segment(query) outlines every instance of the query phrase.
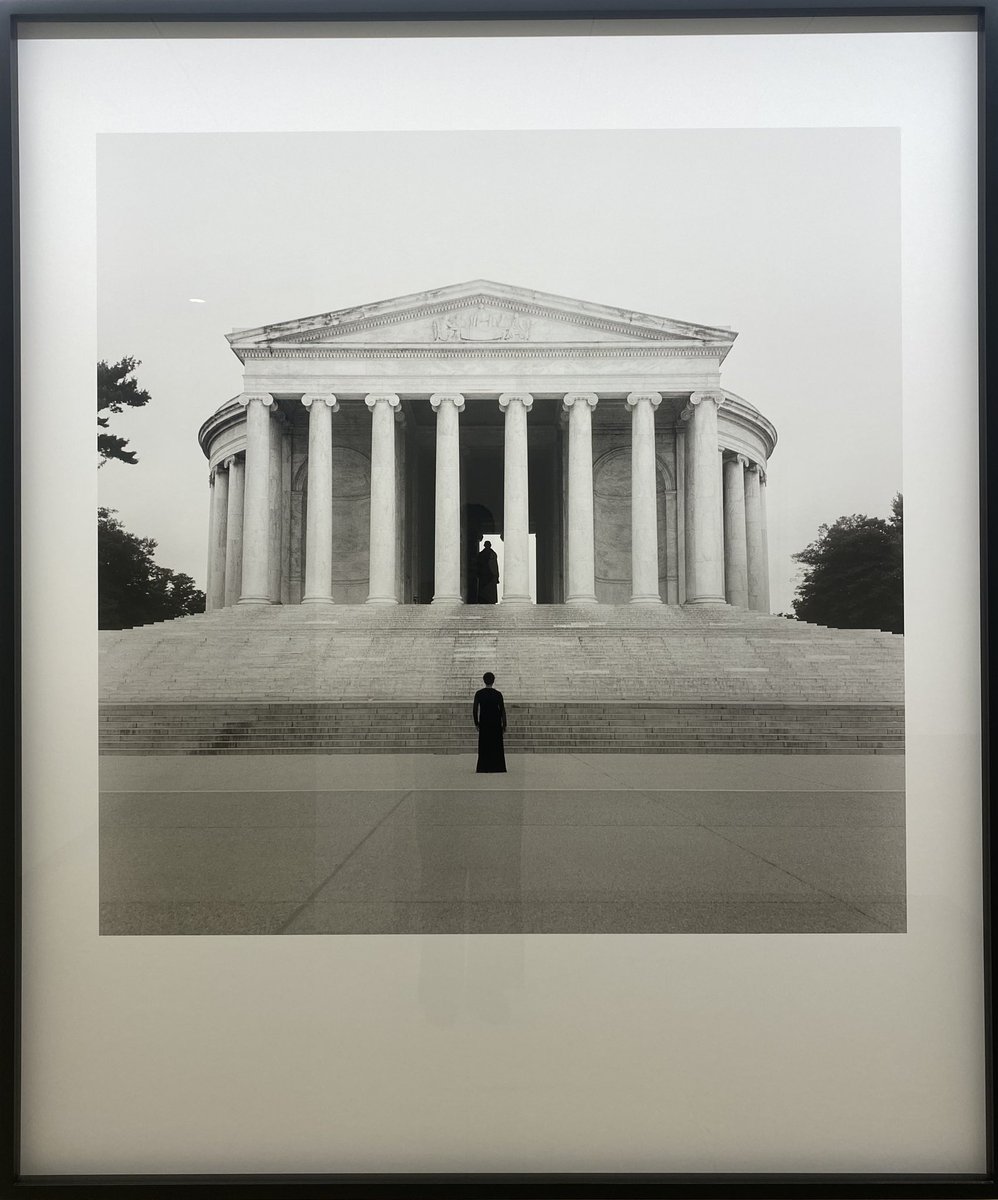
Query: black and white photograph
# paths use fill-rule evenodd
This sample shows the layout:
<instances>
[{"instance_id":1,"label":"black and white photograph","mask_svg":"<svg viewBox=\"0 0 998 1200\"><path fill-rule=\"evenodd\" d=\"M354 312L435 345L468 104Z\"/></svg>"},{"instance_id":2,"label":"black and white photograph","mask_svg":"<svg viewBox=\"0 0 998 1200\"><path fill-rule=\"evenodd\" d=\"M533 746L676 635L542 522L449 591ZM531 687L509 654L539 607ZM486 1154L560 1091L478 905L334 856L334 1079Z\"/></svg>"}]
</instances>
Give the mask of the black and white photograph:
<instances>
[{"instance_id":1,"label":"black and white photograph","mask_svg":"<svg viewBox=\"0 0 998 1200\"><path fill-rule=\"evenodd\" d=\"M97 413L100 762L99 930L102 935L369 934L904 934L906 930L900 136L891 128L97 135Z\"/></svg>"}]
</instances>

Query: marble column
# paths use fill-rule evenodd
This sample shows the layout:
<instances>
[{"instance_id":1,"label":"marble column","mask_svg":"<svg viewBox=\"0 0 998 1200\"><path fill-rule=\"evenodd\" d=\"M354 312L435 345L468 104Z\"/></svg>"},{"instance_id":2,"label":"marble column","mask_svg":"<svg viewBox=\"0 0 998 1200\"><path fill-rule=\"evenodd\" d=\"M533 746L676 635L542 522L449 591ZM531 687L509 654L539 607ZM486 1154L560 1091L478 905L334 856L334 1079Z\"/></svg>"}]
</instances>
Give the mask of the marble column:
<instances>
[{"instance_id":1,"label":"marble column","mask_svg":"<svg viewBox=\"0 0 998 1200\"><path fill-rule=\"evenodd\" d=\"M768 481L766 469L760 469L760 510L762 533L763 584L762 593L762 612L771 613L770 582L770 576L768 546L768 524L766 499Z\"/></svg>"},{"instance_id":2,"label":"marble column","mask_svg":"<svg viewBox=\"0 0 998 1200\"><path fill-rule=\"evenodd\" d=\"M286 604L291 602L291 561L292 557L291 534L292 512L292 437L289 430L281 440L282 452L282 490L281 513L282 564L281 587L281 602Z\"/></svg>"},{"instance_id":3,"label":"marble column","mask_svg":"<svg viewBox=\"0 0 998 1200\"><path fill-rule=\"evenodd\" d=\"M749 609L765 612L765 564L762 523L760 467L752 462L745 473L745 514L747 557L747 591Z\"/></svg>"},{"instance_id":4,"label":"marble column","mask_svg":"<svg viewBox=\"0 0 998 1200\"><path fill-rule=\"evenodd\" d=\"M460 492L460 413L464 410L465 404L462 394L438 393L430 396L430 404L436 415L435 505L434 514L434 588L433 603L460 603L462 599L461 587Z\"/></svg>"},{"instance_id":5,"label":"marble column","mask_svg":"<svg viewBox=\"0 0 998 1200\"><path fill-rule=\"evenodd\" d=\"M206 609L211 610L223 607L225 603L225 561L228 494L228 472L220 463L211 473L212 482L209 533L208 575L206 599Z\"/></svg>"},{"instance_id":6,"label":"marble column","mask_svg":"<svg viewBox=\"0 0 998 1200\"><path fill-rule=\"evenodd\" d=\"M722 502L719 493L721 474L718 468L718 437L717 414L723 398L719 393L702 392L693 394L682 415L687 422L686 449L686 478L687 548L686 557L687 603L724 603L723 566Z\"/></svg>"},{"instance_id":7,"label":"marble column","mask_svg":"<svg viewBox=\"0 0 998 1200\"><path fill-rule=\"evenodd\" d=\"M302 404L309 412L309 439L306 508L306 556L303 604L331 604L332 540L332 464L331 415L339 409L336 397L329 394L307 394L302 397Z\"/></svg>"},{"instance_id":8,"label":"marble column","mask_svg":"<svg viewBox=\"0 0 998 1200\"><path fill-rule=\"evenodd\" d=\"M724 503L723 518L725 578L726 599L729 604L744 607L748 606L747 554L746 537L744 468L748 465L748 461L742 454L723 460L723 495Z\"/></svg>"},{"instance_id":9,"label":"marble column","mask_svg":"<svg viewBox=\"0 0 998 1200\"><path fill-rule=\"evenodd\" d=\"M395 413L401 404L397 394L368 394L365 401L372 415L370 519L370 540L369 593L367 604L397 604L397 527Z\"/></svg>"},{"instance_id":10,"label":"marble column","mask_svg":"<svg viewBox=\"0 0 998 1200\"><path fill-rule=\"evenodd\" d=\"M269 394L243 394L239 400L246 410L246 452L244 494L242 587L239 603L265 604L270 602L269 589L269 500L271 408L275 403Z\"/></svg>"},{"instance_id":11,"label":"marble column","mask_svg":"<svg viewBox=\"0 0 998 1200\"><path fill-rule=\"evenodd\" d=\"M674 426L676 450L677 567L678 578L677 583L678 603L685 604L687 596L686 549L688 538L688 515L686 501L686 424L681 418L676 421Z\"/></svg>"},{"instance_id":12,"label":"marble column","mask_svg":"<svg viewBox=\"0 0 998 1200\"><path fill-rule=\"evenodd\" d=\"M511 392L500 395L499 404L505 415L504 456L504 501L503 546L504 554L503 603L517 605L530 604L529 577L529 515L527 415L534 402L530 393Z\"/></svg>"},{"instance_id":13,"label":"marble column","mask_svg":"<svg viewBox=\"0 0 998 1200\"><path fill-rule=\"evenodd\" d=\"M655 439L655 410L663 400L658 392L633 392L625 398L632 417L631 442L631 538L632 582L631 603L661 604L659 586L657 511L657 477Z\"/></svg>"},{"instance_id":14,"label":"marble column","mask_svg":"<svg viewBox=\"0 0 998 1200\"><path fill-rule=\"evenodd\" d=\"M228 479L225 561L224 606L236 605L240 598L242 582L243 509L244 491L244 464L241 458L234 455L225 461Z\"/></svg>"},{"instance_id":15,"label":"marble column","mask_svg":"<svg viewBox=\"0 0 998 1200\"><path fill-rule=\"evenodd\" d=\"M283 559L282 547L283 521L282 517L283 501L282 479L283 471L284 417L279 411L275 411L273 427L271 433L268 490L268 519L269 541L268 559L269 565L268 592L270 601L278 604L282 602L281 592Z\"/></svg>"},{"instance_id":16,"label":"marble column","mask_svg":"<svg viewBox=\"0 0 998 1200\"><path fill-rule=\"evenodd\" d=\"M567 589L566 602L570 604L596 604L595 581L594 507L592 436L592 412L599 400L595 393L576 392L566 394L562 403L568 412L569 428L568 453Z\"/></svg>"}]
</instances>

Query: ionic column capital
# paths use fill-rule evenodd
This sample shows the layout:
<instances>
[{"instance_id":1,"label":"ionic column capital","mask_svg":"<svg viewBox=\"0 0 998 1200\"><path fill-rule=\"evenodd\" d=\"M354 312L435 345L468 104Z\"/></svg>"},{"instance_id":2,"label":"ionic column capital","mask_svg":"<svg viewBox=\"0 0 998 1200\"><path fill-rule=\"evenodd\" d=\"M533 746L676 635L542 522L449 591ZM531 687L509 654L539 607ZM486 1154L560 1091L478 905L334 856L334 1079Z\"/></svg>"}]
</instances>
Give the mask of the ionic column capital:
<instances>
[{"instance_id":1,"label":"ionic column capital","mask_svg":"<svg viewBox=\"0 0 998 1200\"><path fill-rule=\"evenodd\" d=\"M458 413L464 411L465 405L465 400L463 395L459 393L436 393L430 396L430 403L431 407L435 412L439 410L441 406L447 402L451 403Z\"/></svg>"},{"instance_id":2,"label":"ionic column capital","mask_svg":"<svg viewBox=\"0 0 998 1200\"><path fill-rule=\"evenodd\" d=\"M530 393L522 392L506 392L499 395L499 405L501 410L507 411L514 402L519 401L526 412L530 412L533 404L533 398Z\"/></svg>"},{"instance_id":3,"label":"ionic column capital","mask_svg":"<svg viewBox=\"0 0 998 1200\"><path fill-rule=\"evenodd\" d=\"M747 461L746 469L750 472L759 474L761 483L764 475L764 468L760 463L752 461Z\"/></svg>"},{"instance_id":4,"label":"ionic column capital","mask_svg":"<svg viewBox=\"0 0 998 1200\"><path fill-rule=\"evenodd\" d=\"M750 466L750 460L744 454L738 454L734 456L734 461L738 463L742 468L744 470Z\"/></svg>"},{"instance_id":5,"label":"ionic column capital","mask_svg":"<svg viewBox=\"0 0 998 1200\"><path fill-rule=\"evenodd\" d=\"M228 471L235 464L239 461L238 455L233 455L226 458L220 465L224 467Z\"/></svg>"},{"instance_id":6,"label":"ionic column capital","mask_svg":"<svg viewBox=\"0 0 998 1200\"><path fill-rule=\"evenodd\" d=\"M718 409L722 406L725 397L719 392L701 391L692 393L680 416L680 420L687 420L691 418L695 410L699 405L710 402Z\"/></svg>"},{"instance_id":7,"label":"ionic column capital","mask_svg":"<svg viewBox=\"0 0 998 1200\"><path fill-rule=\"evenodd\" d=\"M637 409L643 402L647 402L651 406L652 410L656 409L662 403L662 398L661 393L648 391L637 391L629 394L626 398L625 402L627 407L633 411Z\"/></svg>"},{"instance_id":8,"label":"ionic column capital","mask_svg":"<svg viewBox=\"0 0 998 1200\"><path fill-rule=\"evenodd\" d=\"M307 409L311 408L313 404L324 404L334 412L338 412L339 406L338 401L335 395L329 394L322 394L310 393L302 396L301 401L302 405Z\"/></svg>"},{"instance_id":9,"label":"ionic column capital","mask_svg":"<svg viewBox=\"0 0 998 1200\"><path fill-rule=\"evenodd\" d=\"M576 405L588 405L590 409L595 408L598 402L598 394L591 392L569 392L563 398L563 405L565 410L569 410Z\"/></svg>"},{"instance_id":10,"label":"ionic column capital","mask_svg":"<svg viewBox=\"0 0 998 1200\"><path fill-rule=\"evenodd\" d=\"M365 398L365 405L373 412L376 407L379 403L385 403L393 410L400 408L400 399L398 395L393 393L370 393Z\"/></svg>"},{"instance_id":11,"label":"ionic column capital","mask_svg":"<svg viewBox=\"0 0 998 1200\"><path fill-rule=\"evenodd\" d=\"M275 405L274 397L268 393L243 393L238 397L238 401L243 407L247 407L254 402L258 402L267 407L271 407Z\"/></svg>"}]
</instances>

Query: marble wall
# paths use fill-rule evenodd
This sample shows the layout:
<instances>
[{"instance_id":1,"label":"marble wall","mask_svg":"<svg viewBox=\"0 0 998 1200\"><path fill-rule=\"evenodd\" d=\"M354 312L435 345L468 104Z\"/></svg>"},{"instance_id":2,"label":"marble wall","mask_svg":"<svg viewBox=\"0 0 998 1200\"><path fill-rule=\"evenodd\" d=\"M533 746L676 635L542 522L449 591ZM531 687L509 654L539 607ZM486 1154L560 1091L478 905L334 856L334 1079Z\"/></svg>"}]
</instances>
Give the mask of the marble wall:
<instances>
[{"instance_id":1,"label":"marble wall","mask_svg":"<svg viewBox=\"0 0 998 1200\"><path fill-rule=\"evenodd\" d=\"M628 603L631 595L631 450L626 430L615 432L594 431L594 499L596 596L599 603ZM678 603L679 572L677 534L677 495L675 477L675 442L672 436L659 433L656 438L659 589L662 599L669 603Z\"/></svg>"},{"instance_id":2,"label":"marble wall","mask_svg":"<svg viewBox=\"0 0 998 1200\"><path fill-rule=\"evenodd\" d=\"M347 412L333 415L334 435L332 451L332 597L336 603L362 603L367 599L369 586L370 506L370 415ZM301 603L305 567L305 533L307 513L307 434L296 430L292 450L292 487L290 497L290 555L289 603ZM367 428L358 418L367 416Z\"/></svg>"}]
</instances>

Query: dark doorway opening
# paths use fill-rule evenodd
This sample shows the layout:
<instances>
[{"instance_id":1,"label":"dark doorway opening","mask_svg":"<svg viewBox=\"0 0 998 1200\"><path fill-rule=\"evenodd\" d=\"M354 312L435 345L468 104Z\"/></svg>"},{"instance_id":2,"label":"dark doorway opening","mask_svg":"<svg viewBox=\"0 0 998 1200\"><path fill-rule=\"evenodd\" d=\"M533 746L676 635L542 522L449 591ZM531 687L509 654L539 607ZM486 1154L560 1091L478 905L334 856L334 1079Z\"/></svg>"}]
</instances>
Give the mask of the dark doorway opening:
<instances>
[{"instance_id":1,"label":"dark doorway opening","mask_svg":"<svg viewBox=\"0 0 998 1200\"><path fill-rule=\"evenodd\" d=\"M482 537L503 537L504 485L504 431L500 412L495 402L471 400L461 419L461 590L465 603L478 604L477 558ZM562 433L557 423L558 405L554 400L536 400L529 422L529 532L536 537L536 602L540 604L560 603L563 598L564 548L563 514ZM419 410L410 444L409 473L411 489L406 552L410 564L412 603L430 603L433 596L435 457L434 429L426 414Z\"/></svg>"},{"instance_id":2,"label":"dark doorway opening","mask_svg":"<svg viewBox=\"0 0 998 1200\"><path fill-rule=\"evenodd\" d=\"M477 604L479 600L477 564L481 540L492 535L497 537L501 536L501 527L490 508L478 503L469 503L462 506L463 568L462 572L464 599L467 604Z\"/></svg>"}]
</instances>

